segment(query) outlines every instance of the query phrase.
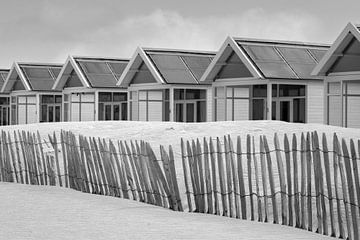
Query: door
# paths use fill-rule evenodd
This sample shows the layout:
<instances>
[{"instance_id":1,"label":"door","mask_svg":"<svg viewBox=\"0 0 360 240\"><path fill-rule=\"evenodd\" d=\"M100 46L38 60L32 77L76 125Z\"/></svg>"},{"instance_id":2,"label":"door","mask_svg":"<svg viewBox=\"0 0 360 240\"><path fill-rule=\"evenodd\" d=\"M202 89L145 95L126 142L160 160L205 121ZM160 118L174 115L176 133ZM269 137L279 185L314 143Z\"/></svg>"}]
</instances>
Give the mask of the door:
<instances>
[{"instance_id":1,"label":"door","mask_svg":"<svg viewBox=\"0 0 360 240\"><path fill-rule=\"evenodd\" d=\"M175 121L178 122L184 122L184 104L182 103L176 103L175 106L175 114L176 112Z\"/></svg>"},{"instance_id":2,"label":"door","mask_svg":"<svg viewBox=\"0 0 360 240\"><path fill-rule=\"evenodd\" d=\"M104 120L108 121L106 120L112 120L112 105L110 104L105 104L104 119Z\"/></svg>"},{"instance_id":3,"label":"door","mask_svg":"<svg viewBox=\"0 0 360 240\"><path fill-rule=\"evenodd\" d=\"M185 101L187 102L177 103L175 105L175 114L176 112L175 121L178 122L197 122L197 108L196 101L191 102Z\"/></svg>"}]
</instances>

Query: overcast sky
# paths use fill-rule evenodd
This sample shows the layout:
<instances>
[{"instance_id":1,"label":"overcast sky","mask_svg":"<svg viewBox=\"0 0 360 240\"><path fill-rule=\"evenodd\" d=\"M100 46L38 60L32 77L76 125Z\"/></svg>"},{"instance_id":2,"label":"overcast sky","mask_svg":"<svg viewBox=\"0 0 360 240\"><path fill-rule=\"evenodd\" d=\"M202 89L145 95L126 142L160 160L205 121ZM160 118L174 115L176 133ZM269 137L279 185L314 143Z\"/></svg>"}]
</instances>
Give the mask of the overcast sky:
<instances>
[{"instance_id":1,"label":"overcast sky","mask_svg":"<svg viewBox=\"0 0 360 240\"><path fill-rule=\"evenodd\" d=\"M360 0L337 1L323 0L224 0L220 1L202 0L150 0L146 1L126 0L0 0L0 68L10 68L13 61L50 62L56 62L63 63L68 55L104 56L130 58L137 46L185 49L218 50L225 38L229 36L290 40L325 43L332 43L348 22L360 23Z\"/></svg>"}]
</instances>

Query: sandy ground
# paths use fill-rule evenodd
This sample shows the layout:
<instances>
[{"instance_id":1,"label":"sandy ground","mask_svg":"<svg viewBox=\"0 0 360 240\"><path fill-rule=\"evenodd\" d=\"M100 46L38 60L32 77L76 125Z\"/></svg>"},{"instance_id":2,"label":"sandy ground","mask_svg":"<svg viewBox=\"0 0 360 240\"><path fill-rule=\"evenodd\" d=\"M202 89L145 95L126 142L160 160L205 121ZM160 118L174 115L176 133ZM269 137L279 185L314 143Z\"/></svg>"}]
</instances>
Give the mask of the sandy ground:
<instances>
[{"instance_id":1,"label":"sandy ground","mask_svg":"<svg viewBox=\"0 0 360 240\"><path fill-rule=\"evenodd\" d=\"M210 215L175 212L161 208L133 201L110 197L87 194L59 187L32 186L8 183L0 183L0 210L1 214L0 223L0 239L122 239L245 239L249 240L254 239L290 239L294 240L307 239L334 239L317 234L285 226L253 222Z\"/></svg>"}]
</instances>

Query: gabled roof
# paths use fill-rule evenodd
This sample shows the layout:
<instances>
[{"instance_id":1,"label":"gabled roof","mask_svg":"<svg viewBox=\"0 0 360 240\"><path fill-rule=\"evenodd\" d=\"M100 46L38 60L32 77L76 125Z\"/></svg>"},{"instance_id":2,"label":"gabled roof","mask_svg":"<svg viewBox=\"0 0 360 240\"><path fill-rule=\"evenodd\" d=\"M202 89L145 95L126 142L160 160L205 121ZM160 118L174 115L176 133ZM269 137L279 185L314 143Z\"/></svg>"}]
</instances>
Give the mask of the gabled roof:
<instances>
[{"instance_id":1,"label":"gabled roof","mask_svg":"<svg viewBox=\"0 0 360 240\"><path fill-rule=\"evenodd\" d=\"M11 71L8 69L0 69L0 90L4 84L9 72Z\"/></svg>"},{"instance_id":2,"label":"gabled roof","mask_svg":"<svg viewBox=\"0 0 360 240\"><path fill-rule=\"evenodd\" d=\"M329 45L286 41L252 39L228 37L223 44L216 56L203 75L200 81L207 82L211 82L218 78L222 70L232 64L237 64L236 68L232 68L233 74L227 74L225 78L244 78L242 77L262 79L268 78L295 79L316 79L317 77L311 76L310 73L330 46Z\"/></svg>"},{"instance_id":3,"label":"gabled roof","mask_svg":"<svg viewBox=\"0 0 360 240\"><path fill-rule=\"evenodd\" d=\"M73 56L69 56L60 73L54 85L53 89L62 90L68 81L70 76L75 73L78 79L80 80L83 87L92 88L99 88L116 87L117 81L127 65L129 61L128 59L117 58L95 57Z\"/></svg>"},{"instance_id":4,"label":"gabled roof","mask_svg":"<svg viewBox=\"0 0 360 240\"><path fill-rule=\"evenodd\" d=\"M360 68L360 56L355 56L360 53L352 54L349 50L351 44L357 44L359 47L360 39L360 25L351 23L348 23L347 25L332 45L331 47L318 64L314 69L312 73L313 75L324 76L328 74L331 69L341 58L345 56L350 57L355 57L354 62L359 63L358 68Z\"/></svg>"},{"instance_id":5,"label":"gabled roof","mask_svg":"<svg viewBox=\"0 0 360 240\"><path fill-rule=\"evenodd\" d=\"M6 79L4 84L1 89L1 92L11 92L15 86L21 86L21 90L34 91L51 91L56 78L59 74L63 64L36 63L23 63L15 62L12 67Z\"/></svg>"},{"instance_id":6,"label":"gabled roof","mask_svg":"<svg viewBox=\"0 0 360 240\"><path fill-rule=\"evenodd\" d=\"M149 74L152 76L146 75L148 78L152 78L156 82L160 84L199 84L202 75L212 60L216 52L186 50L164 49L142 48L138 47L128 65L121 76L118 83L119 86L128 87L131 83L139 74Z\"/></svg>"}]
</instances>

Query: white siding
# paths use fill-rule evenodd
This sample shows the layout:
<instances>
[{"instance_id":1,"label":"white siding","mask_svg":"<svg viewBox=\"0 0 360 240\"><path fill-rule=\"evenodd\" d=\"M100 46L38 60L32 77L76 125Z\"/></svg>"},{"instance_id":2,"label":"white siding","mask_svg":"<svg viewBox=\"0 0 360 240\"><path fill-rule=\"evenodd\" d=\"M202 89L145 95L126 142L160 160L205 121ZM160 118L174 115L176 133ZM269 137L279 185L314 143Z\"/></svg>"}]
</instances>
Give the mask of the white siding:
<instances>
[{"instance_id":1,"label":"white siding","mask_svg":"<svg viewBox=\"0 0 360 240\"><path fill-rule=\"evenodd\" d=\"M38 122L37 119L37 109L36 105L27 105L27 124L33 123L37 123ZM28 101L30 99L29 97Z\"/></svg>"},{"instance_id":2,"label":"white siding","mask_svg":"<svg viewBox=\"0 0 360 240\"><path fill-rule=\"evenodd\" d=\"M235 121L240 120L249 120L249 100L247 99L234 99L234 119Z\"/></svg>"},{"instance_id":3,"label":"white siding","mask_svg":"<svg viewBox=\"0 0 360 240\"><path fill-rule=\"evenodd\" d=\"M308 86L307 87L307 123L319 123L323 124L324 122L323 118L324 110L324 90L323 83L322 81L318 81L316 82L309 82Z\"/></svg>"},{"instance_id":4,"label":"white siding","mask_svg":"<svg viewBox=\"0 0 360 240\"><path fill-rule=\"evenodd\" d=\"M360 97L354 96L348 96L347 99L347 127L354 128L360 128Z\"/></svg>"},{"instance_id":5,"label":"white siding","mask_svg":"<svg viewBox=\"0 0 360 240\"><path fill-rule=\"evenodd\" d=\"M328 106L329 104L328 113L328 124L330 125L337 126L341 126L342 124L341 117L342 119L341 108L341 97L339 96L329 96L328 99Z\"/></svg>"},{"instance_id":6,"label":"white siding","mask_svg":"<svg viewBox=\"0 0 360 240\"><path fill-rule=\"evenodd\" d=\"M148 121L162 121L162 102L148 102Z\"/></svg>"},{"instance_id":7,"label":"white siding","mask_svg":"<svg viewBox=\"0 0 360 240\"><path fill-rule=\"evenodd\" d=\"M71 103L71 117L70 121L80 121L79 114L80 108L80 104L78 103Z\"/></svg>"},{"instance_id":8,"label":"white siding","mask_svg":"<svg viewBox=\"0 0 360 240\"><path fill-rule=\"evenodd\" d=\"M95 117L95 108L94 103L81 103L81 121L94 121Z\"/></svg>"},{"instance_id":9,"label":"white siding","mask_svg":"<svg viewBox=\"0 0 360 240\"><path fill-rule=\"evenodd\" d=\"M146 101L139 101L139 121L147 121L147 117L146 119L147 114L147 110L146 103L147 105Z\"/></svg>"},{"instance_id":10,"label":"white siding","mask_svg":"<svg viewBox=\"0 0 360 240\"><path fill-rule=\"evenodd\" d=\"M81 97L81 101L84 102L95 102L95 96L92 92L91 94L83 94Z\"/></svg>"},{"instance_id":11,"label":"white siding","mask_svg":"<svg viewBox=\"0 0 360 240\"><path fill-rule=\"evenodd\" d=\"M18 124L26 124L26 105L18 105Z\"/></svg>"},{"instance_id":12,"label":"white siding","mask_svg":"<svg viewBox=\"0 0 360 240\"><path fill-rule=\"evenodd\" d=\"M157 100L162 101L163 97L162 96L162 91L149 91L148 94L148 100Z\"/></svg>"}]
</instances>

